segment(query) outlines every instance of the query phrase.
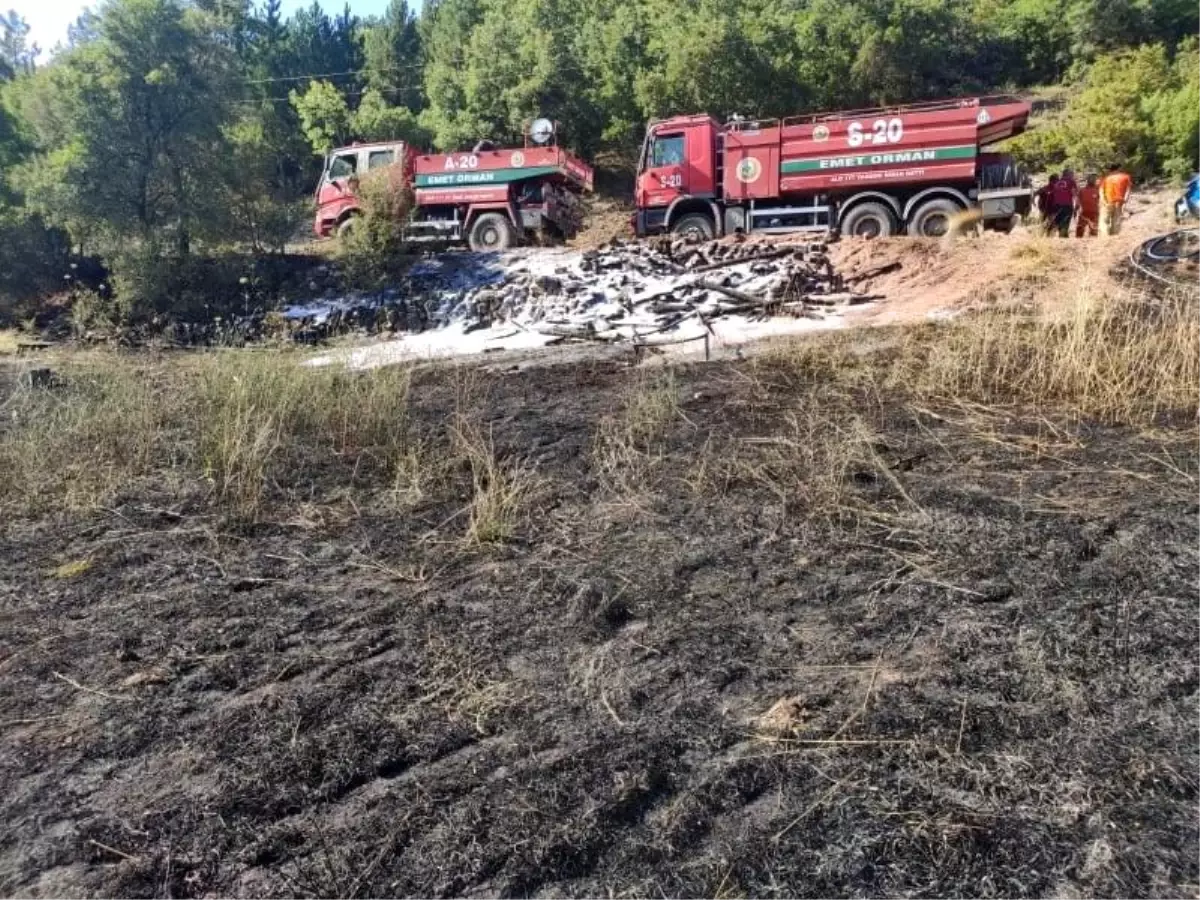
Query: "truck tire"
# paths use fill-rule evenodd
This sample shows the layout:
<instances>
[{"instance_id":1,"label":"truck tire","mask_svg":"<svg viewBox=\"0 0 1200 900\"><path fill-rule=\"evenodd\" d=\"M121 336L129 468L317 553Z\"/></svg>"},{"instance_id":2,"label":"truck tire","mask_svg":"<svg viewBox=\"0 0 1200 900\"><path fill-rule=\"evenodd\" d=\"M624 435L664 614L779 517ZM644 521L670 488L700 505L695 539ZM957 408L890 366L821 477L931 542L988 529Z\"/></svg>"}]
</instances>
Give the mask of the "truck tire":
<instances>
[{"instance_id":1,"label":"truck tire","mask_svg":"<svg viewBox=\"0 0 1200 900\"><path fill-rule=\"evenodd\" d=\"M500 252L508 249L516 243L516 235L508 217L500 213L484 213L477 218L470 231L468 242L470 249L475 252Z\"/></svg>"},{"instance_id":2,"label":"truck tire","mask_svg":"<svg viewBox=\"0 0 1200 900\"><path fill-rule=\"evenodd\" d=\"M710 218L704 214L692 213L681 217L671 228L672 234L682 237L694 236L701 241L708 241L713 239L715 235L715 228Z\"/></svg>"},{"instance_id":3,"label":"truck tire","mask_svg":"<svg viewBox=\"0 0 1200 900\"><path fill-rule=\"evenodd\" d=\"M950 199L939 198L927 201L919 205L911 215L908 225L908 233L913 236L936 238L943 237L951 230L956 218L963 210L962 206Z\"/></svg>"},{"instance_id":4,"label":"truck tire","mask_svg":"<svg viewBox=\"0 0 1200 900\"><path fill-rule=\"evenodd\" d=\"M337 226L336 233L339 240L344 240L350 237L352 233L357 229L358 214L350 214Z\"/></svg>"},{"instance_id":5,"label":"truck tire","mask_svg":"<svg viewBox=\"0 0 1200 900\"><path fill-rule=\"evenodd\" d=\"M886 205L879 203L867 202L856 205L841 218L840 230L843 235L868 238L889 237L897 231L895 216Z\"/></svg>"}]
</instances>

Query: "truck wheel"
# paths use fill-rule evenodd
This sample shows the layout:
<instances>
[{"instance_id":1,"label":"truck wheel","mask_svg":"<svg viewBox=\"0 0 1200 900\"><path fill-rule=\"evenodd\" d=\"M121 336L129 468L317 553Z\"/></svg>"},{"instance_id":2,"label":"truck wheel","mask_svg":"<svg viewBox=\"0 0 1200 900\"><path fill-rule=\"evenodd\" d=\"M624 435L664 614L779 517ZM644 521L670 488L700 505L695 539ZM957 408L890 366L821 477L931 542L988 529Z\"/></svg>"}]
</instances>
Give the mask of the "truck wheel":
<instances>
[{"instance_id":1,"label":"truck wheel","mask_svg":"<svg viewBox=\"0 0 1200 900\"><path fill-rule=\"evenodd\" d=\"M337 236L339 240L344 240L350 237L357 228L358 215L350 214L337 227Z\"/></svg>"},{"instance_id":2,"label":"truck wheel","mask_svg":"<svg viewBox=\"0 0 1200 900\"><path fill-rule=\"evenodd\" d=\"M918 206L911 217L908 226L908 233L913 236L937 238L944 236L950 231L955 219L964 209L958 204L948 199L932 199Z\"/></svg>"},{"instance_id":3,"label":"truck wheel","mask_svg":"<svg viewBox=\"0 0 1200 900\"><path fill-rule=\"evenodd\" d=\"M700 241L708 241L713 239L715 235L715 230L712 222L709 217L703 214L694 213L686 215L680 218L671 229L672 234L682 237L693 237Z\"/></svg>"},{"instance_id":4,"label":"truck wheel","mask_svg":"<svg viewBox=\"0 0 1200 900\"><path fill-rule=\"evenodd\" d=\"M840 230L843 235L871 238L892 236L896 230L895 219L890 209L883 204L867 202L855 206L841 219Z\"/></svg>"},{"instance_id":5,"label":"truck wheel","mask_svg":"<svg viewBox=\"0 0 1200 900\"><path fill-rule=\"evenodd\" d=\"M515 242L516 237L510 221L505 215L498 213L486 213L479 216L471 229L468 242L470 249L475 252L499 252L510 248Z\"/></svg>"}]
</instances>

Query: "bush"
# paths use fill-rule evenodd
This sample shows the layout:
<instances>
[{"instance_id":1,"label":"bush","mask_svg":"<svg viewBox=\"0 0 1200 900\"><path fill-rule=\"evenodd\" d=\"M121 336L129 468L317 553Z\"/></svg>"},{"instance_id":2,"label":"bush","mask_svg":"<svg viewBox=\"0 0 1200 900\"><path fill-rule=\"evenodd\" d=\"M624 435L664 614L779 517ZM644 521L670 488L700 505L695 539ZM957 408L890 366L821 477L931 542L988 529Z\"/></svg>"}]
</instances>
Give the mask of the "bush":
<instances>
[{"instance_id":1,"label":"bush","mask_svg":"<svg viewBox=\"0 0 1200 900\"><path fill-rule=\"evenodd\" d=\"M1179 46L1173 62L1161 44L1144 46L1099 57L1085 75L1080 91L1070 100L1062 118L1018 137L1013 144L1013 151L1026 166L1042 171L1066 167L1081 171L1095 171L1115 162L1140 179L1159 174L1180 176L1195 170L1200 128L1200 56L1194 39Z\"/></svg>"},{"instance_id":2,"label":"bush","mask_svg":"<svg viewBox=\"0 0 1200 900\"><path fill-rule=\"evenodd\" d=\"M394 273L405 248L403 233L412 205L412 193L404 181L401 166L391 166L369 174L359 181L358 193L361 199L362 212L349 235L343 238L339 251L347 276L351 283L364 287L374 287L389 275Z\"/></svg>"},{"instance_id":3,"label":"bush","mask_svg":"<svg viewBox=\"0 0 1200 900\"><path fill-rule=\"evenodd\" d=\"M111 259L112 280L115 292L111 304L110 318L116 324L137 325L158 321L209 321L215 315L225 316L244 312L255 299L248 294L252 290L253 262L249 257L232 253L215 256L180 256L155 242L147 242L120 250Z\"/></svg>"},{"instance_id":4,"label":"bush","mask_svg":"<svg viewBox=\"0 0 1200 900\"><path fill-rule=\"evenodd\" d=\"M62 287L64 274L68 265L69 243L65 233L45 225L39 216L21 210L0 205L0 326L7 326L32 314L37 299Z\"/></svg>"}]
</instances>

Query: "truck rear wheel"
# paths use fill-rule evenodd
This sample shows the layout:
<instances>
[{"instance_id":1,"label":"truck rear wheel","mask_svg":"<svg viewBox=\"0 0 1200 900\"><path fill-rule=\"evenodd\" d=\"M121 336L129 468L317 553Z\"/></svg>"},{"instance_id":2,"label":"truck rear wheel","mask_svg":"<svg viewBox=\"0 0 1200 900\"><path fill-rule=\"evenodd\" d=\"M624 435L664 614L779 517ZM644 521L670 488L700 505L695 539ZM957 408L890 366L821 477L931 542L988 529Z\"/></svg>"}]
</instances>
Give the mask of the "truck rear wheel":
<instances>
[{"instance_id":1,"label":"truck rear wheel","mask_svg":"<svg viewBox=\"0 0 1200 900\"><path fill-rule=\"evenodd\" d=\"M856 205L842 217L840 226L841 234L867 238L886 237L893 235L897 229L895 218L891 210L883 204L869 202Z\"/></svg>"},{"instance_id":2,"label":"truck rear wheel","mask_svg":"<svg viewBox=\"0 0 1200 900\"><path fill-rule=\"evenodd\" d=\"M505 215L498 213L485 213L478 217L471 229L468 241L471 250L477 252L498 252L508 249L516 243L516 236L510 221Z\"/></svg>"},{"instance_id":3,"label":"truck rear wheel","mask_svg":"<svg viewBox=\"0 0 1200 900\"><path fill-rule=\"evenodd\" d=\"M957 216L961 213L963 208L952 200L942 198L929 200L917 207L910 219L908 226L908 233L914 236L935 238L945 236L951 229Z\"/></svg>"},{"instance_id":4,"label":"truck rear wheel","mask_svg":"<svg viewBox=\"0 0 1200 900\"><path fill-rule=\"evenodd\" d=\"M680 218L671 229L672 234L682 237L692 237L701 241L708 241L713 239L715 235L715 228L710 218L704 214L692 213Z\"/></svg>"}]
</instances>

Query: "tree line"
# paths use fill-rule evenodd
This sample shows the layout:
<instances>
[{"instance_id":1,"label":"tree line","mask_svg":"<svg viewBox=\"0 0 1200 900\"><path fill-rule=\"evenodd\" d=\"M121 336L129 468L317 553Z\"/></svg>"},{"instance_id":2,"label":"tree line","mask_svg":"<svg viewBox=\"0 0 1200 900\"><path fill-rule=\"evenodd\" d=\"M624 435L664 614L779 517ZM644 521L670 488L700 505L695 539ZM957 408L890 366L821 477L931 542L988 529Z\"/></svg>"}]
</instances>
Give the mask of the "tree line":
<instances>
[{"instance_id":1,"label":"tree line","mask_svg":"<svg viewBox=\"0 0 1200 900\"><path fill-rule=\"evenodd\" d=\"M742 0L426 0L418 15L405 0L393 0L383 16L329 15L316 3L285 18L276 0L104 0L74 23L64 44L41 63L17 14L0 19L0 297L42 288L68 248L103 257L127 296L135 296L147 270L218 248L278 249L296 229L327 149L351 140L404 139L423 147L454 150L480 140L517 141L524 123L539 114L562 122L564 141L587 157L604 148L636 146L646 119L681 112L775 116L1069 82L1080 87L1063 117L1018 149L1038 165L1099 164L1112 157L1148 173L1179 174L1195 165L1197 121L1197 15L1194 0Z\"/></svg>"}]
</instances>

